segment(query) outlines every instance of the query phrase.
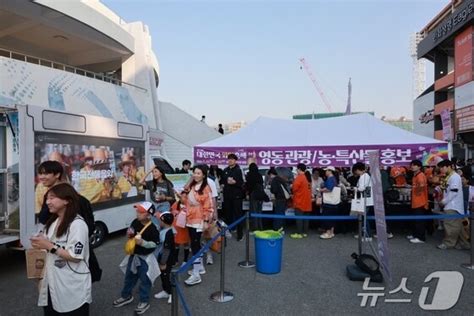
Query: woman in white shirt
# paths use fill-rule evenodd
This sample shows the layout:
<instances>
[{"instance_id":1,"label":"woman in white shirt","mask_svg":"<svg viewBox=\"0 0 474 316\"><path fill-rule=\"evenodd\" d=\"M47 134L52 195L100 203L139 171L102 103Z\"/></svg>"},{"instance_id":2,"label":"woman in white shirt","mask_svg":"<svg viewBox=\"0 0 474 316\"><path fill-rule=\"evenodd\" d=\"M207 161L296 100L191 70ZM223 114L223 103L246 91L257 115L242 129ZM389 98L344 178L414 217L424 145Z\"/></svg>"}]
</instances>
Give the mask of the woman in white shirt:
<instances>
[{"instance_id":1,"label":"woman in white shirt","mask_svg":"<svg viewBox=\"0 0 474 316\"><path fill-rule=\"evenodd\" d=\"M32 246L37 249L44 249L48 251L46 258L44 278L40 281L38 306L44 306L44 315L57 315L57 313L65 313L65 315L89 315L89 305L92 301L91 292L91 276L87 264L89 257L89 247L88 228L83 218L78 215L78 195L72 186L64 182L49 189L46 195L46 202L52 215L45 225L45 232L31 238Z\"/></svg>"},{"instance_id":2,"label":"woman in white shirt","mask_svg":"<svg viewBox=\"0 0 474 316\"><path fill-rule=\"evenodd\" d=\"M359 177L356 188L355 187L356 198L361 199L365 202L363 204L365 207L365 216L374 216L374 211L373 207L374 205L373 196L373 192L371 176L366 172L366 166L363 162L359 162L354 164L352 170L353 174ZM372 237L372 232L374 224L372 221L367 221L364 219L365 223L362 234L364 239L370 241ZM353 237L358 238L358 234Z\"/></svg>"}]
</instances>

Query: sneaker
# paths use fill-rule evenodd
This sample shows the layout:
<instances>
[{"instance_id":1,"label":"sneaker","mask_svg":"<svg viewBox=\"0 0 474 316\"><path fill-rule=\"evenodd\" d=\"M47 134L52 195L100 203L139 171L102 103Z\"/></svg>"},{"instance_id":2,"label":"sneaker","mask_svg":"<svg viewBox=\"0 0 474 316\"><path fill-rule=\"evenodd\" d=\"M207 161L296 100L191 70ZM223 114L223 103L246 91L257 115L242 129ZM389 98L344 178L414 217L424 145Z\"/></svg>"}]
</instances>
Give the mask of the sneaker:
<instances>
[{"instance_id":1,"label":"sneaker","mask_svg":"<svg viewBox=\"0 0 474 316\"><path fill-rule=\"evenodd\" d=\"M353 238L358 239L359 237L359 235L357 234L353 236L355 237Z\"/></svg>"},{"instance_id":2,"label":"sneaker","mask_svg":"<svg viewBox=\"0 0 474 316\"><path fill-rule=\"evenodd\" d=\"M333 234L323 233L325 234L320 235L320 238L323 239L329 239L334 238L335 235Z\"/></svg>"},{"instance_id":3,"label":"sneaker","mask_svg":"<svg viewBox=\"0 0 474 316\"><path fill-rule=\"evenodd\" d=\"M215 262L213 262L213 258L212 253L208 252L206 255L206 263L207 265L211 265Z\"/></svg>"},{"instance_id":4,"label":"sneaker","mask_svg":"<svg viewBox=\"0 0 474 316\"><path fill-rule=\"evenodd\" d=\"M304 237L302 235L298 233L293 233L295 234L291 234L290 237L291 238L296 239L300 239Z\"/></svg>"},{"instance_id":5,"label":"sneaker","mask_svg":"<svg viewBox=\"0 0 474 316\"><path fill-rule=\"evenodd\" d=\"M172 303L172 295L169 295L167 303L170 304Z\"/></svg>"},{"instance_id":6,"label":"sneaker","mask_svg":"<svg viewBox=\"0 0 474 316\"><path fill-rule=\"evenodd\" d=\"M448 246L443 243L440 244L436 247L441 250L445 250L449 248Z\"/></svg>"},{"instance_id":7,"label":"sneaker","mask_svg":"<svg viewBox=\"0 0 474 316\"><path fill-rule=\"evenodd\" d=\"M117 299L113 302L113 306L116 307L120 307L129 304L134 300L133 296L131 296L127 298L123 298L121 297Z\"/></svg>"},{"instance_id":8,"label":"sneaker","mask_svg":"<svg viewBox=\"0 0 474 316\"><path fill-rule=\"evenodd\" d=\"M237 242L240 242L245 239L242 237L238 238L237 237Z\"/></svg>"},{"instance_id":9,"label":"sneaker","mask_svg":"<svg viewBox=\"0 0 474 316\"><path fill-rule=\"evenodd\" d=\"M206 274L206 271L203 266L202 269L199 270L199 274L201 275ZM188 272L189 273L187 274L191 276L193 274L193 270L189 270Z\"/></svg>"},{"instance_id":10,"label":"sneaker","mask_svg":"<svg viewBox=\"0 0 474 316\"><path fill-rule=\"evenodd\" d=\"M232 235L230 231L228 229L225 233L225 237L229 239L233 238L232 237Z\"/></svg>"},{"instance_id":11,"label":"sneaker","mask_svg":"<svg viewBox=\"0 0 474 316\"><path fill-rule=\"evenodd\" d=\"M136 314L140 315L144 313L149 309L150 305L149 303L141 302L140 302L136 308L135 310Z\"/></svg>"},{"instance_id":12,"label":"sneaker","mask_svg":"<svg viewBox=\"0 0 474 316\"><path fill-rule=\"evenodd\" d=\"M189 278L184 281L186 285L193 285L198 284L202 282L201 277L198 275L196 275L192 274Z\"/></svg>"},{"instance_id":13,"label":"sneaker","mask_svg":"<svg viewBox=\"0 0 474 316\"><path fill-rule=\"evenodd\" d=\"M416 244L425 243L425 242L417 238L413 238L409 240L410 242Z\"/></svg>"},{"instance_id":14,"label":"sneaker","mask_svg":"<svg viewBox=\"0 0 474 316\"><path fill-rule=\"evenodd\" d=\"M162 299L169 298L170 296L170 294L169 294L165 291L164 290L154 295L155 298L158 299Z\"/></svg>"},{"instance_id":15,"label":"sneaker","mask_svg":"<svg viewBox=\"0 0 474 316\"><path fill-rule=\"evenodd\" d=\"M408 235L407 234L406 239L410 240L414 238L414 236L412 235Z\"/></svg>"},{"instance_id":16,"label":"sneaker","mask_svg":"<svg viewBox=\"0 0 474 316\"><path fill-rule=\"evenodd\" d=\"M308 236L308 234L302 234L303 239L304 238L307 238Z\"/></svg>"}]
</instances>

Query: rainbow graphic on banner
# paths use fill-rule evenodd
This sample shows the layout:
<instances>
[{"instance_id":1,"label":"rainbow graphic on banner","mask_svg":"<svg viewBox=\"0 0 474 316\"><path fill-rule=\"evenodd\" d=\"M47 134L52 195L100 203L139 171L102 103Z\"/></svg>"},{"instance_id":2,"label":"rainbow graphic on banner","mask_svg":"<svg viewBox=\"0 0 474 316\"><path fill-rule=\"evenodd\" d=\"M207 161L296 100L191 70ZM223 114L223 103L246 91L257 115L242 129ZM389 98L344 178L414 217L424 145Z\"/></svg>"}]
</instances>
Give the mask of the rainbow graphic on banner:
<instances>
[{"instance_id":1,"label":"rainbow graphic on banner","mask_svg":"<svg viewBox=\"0 0 474 316\"><path fill-rule=\"evenodd\" d=\"M430 152L428 153L424 153L423 156L422 160L423 166L435 166L441 161L445 159L448 159L449 155L448 154L448 150L446 144L441 146L431 148Z\"/></svg>"}]
</instances>

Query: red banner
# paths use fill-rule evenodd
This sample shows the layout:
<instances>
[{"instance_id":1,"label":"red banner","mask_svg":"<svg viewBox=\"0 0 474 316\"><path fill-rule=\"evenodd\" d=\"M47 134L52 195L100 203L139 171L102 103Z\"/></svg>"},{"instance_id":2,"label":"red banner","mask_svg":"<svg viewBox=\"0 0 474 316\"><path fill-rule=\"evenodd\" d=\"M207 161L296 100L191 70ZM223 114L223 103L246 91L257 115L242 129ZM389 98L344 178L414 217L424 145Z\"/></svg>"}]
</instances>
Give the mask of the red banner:
<instances>
[{"instance_id":1,"label":"red banner","mask_svg":"<svg viewBox=\"0 0 474 316\"><path fill-rule=\"evenodd\" d=\"M472 37L474 28L471 26L466 28L463 32L456 36L455 41L455 88L462 85L473 80L473 65L472 60L473 42Z\"/></svg>"}]
</instances>

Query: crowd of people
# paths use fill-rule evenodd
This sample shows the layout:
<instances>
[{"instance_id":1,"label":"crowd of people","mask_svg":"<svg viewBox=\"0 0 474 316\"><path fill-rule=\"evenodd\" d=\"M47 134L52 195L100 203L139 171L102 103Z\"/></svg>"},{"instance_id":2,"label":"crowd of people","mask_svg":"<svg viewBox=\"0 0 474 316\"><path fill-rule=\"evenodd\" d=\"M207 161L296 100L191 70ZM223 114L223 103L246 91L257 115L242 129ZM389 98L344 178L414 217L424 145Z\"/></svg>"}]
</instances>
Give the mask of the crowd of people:
<instances>
[{"instance_id":1,"label":"crowd of people","mask_svg":"<svg viewBox=\"0 0 474 316\"><path fill-rule=\"evenodd\" d=\"M296 216L313 215L329 216L347 215L356 210L365 216L374 214L374 198L373 181L367 166L362 162L357 163L350 169L329 167L309 169L304 163L297 164L295 175L290 168L271 168L263 173L254 161L249 163L247 173L237 164L238 158L235 154L228 154L228 167L222 170L217 166L196 165L192 168L189 160L183 161L183 167L179 172L192 174L190 180L179 193L161 168L155 165L138 181L150 194L150 200L135 204L136 218L127 230L126 256L120 265L125 275L120 297L112 303L116 308L132 303L133 299L132 291L139 281L139 301L135 310L136 314L144 314L150 306L151 289L156 278L160 276L163 289L153 296L172 303L170 276L172 268L184 264L201 250L202 244L213 237L217 230L219 218L229 225L244 215L243 200L248 199L250 212L261 213L264 202L272 202L274 214L285 215L291 208ZM39 306L44 306L45 315L55 315L59 313L72 313L76 315L88 315L92 298L90 257L94 255L89 243L94 224L90 202L61 178L64 172L62 165L56 161L45 161L38 168L39 180L46 191L42 200L39 221L44 224L44 231L31 238L33 248L48 250L44 277L40 283ZM386 205L397 188L409 188L411 193L411 215L423 215L435 213L454 214L467 214L469 207L469 183L471 179L471 167L461 167L449 160L442 161L435 167L424 167L420 161L414 160L406 167L381 168L381 176ZM436 225L446 233L439 249L470 249L463 218L438 221L413 221L410 225L409 241L414 244L425 243L427 232L431 233ZM288 236L295 239L307 238L311 227L320 230L320 238L325 240L334 238L339 231L347 231L347 227L341 226L332 220L312 221L297 218L295 231ZM190 287L202 282L202 275L206 273L205 264L213 264L212 252L207 252L205 262L201 256L194 261L188 277L184 282ZM271 224L272 228L283 233L290 228L284 218L275 218ZM264 230L270 224L259 219L253 219L252 230ZM371 224L365 226L362 237L371 240L374 229ZM244 239L244 225L236 226L236 240ZM389 227L388 238L394 237Z\"/></svg>"}]
</instances>

